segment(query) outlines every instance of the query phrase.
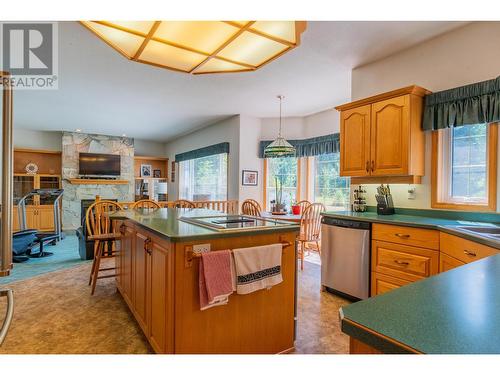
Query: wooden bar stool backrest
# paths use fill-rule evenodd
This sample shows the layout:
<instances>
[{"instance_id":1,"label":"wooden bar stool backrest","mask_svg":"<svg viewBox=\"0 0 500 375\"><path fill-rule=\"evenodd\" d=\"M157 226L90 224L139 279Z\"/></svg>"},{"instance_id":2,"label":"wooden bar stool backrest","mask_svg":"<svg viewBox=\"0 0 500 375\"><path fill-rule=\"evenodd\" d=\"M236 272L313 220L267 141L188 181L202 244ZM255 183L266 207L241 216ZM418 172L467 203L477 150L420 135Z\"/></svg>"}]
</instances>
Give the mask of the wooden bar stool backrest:
<instances>
[{"instance_id":1,"label":"wooden bar stool backrest","mask_svg":"<svg viewBox=\"0 0 500 375\"><path fill-rule=\"evenodd\" d=\"M144 199L136 202L130 207L133 209L143 209L141 208L150 209L154 209L161 208L160 204L157 202L153 200L148 199Z\"/></svg>"},{"instance_id":2,"label":"wooden bar stool backrest","mask_svg":"<svg viewBox=\"0 0 500 375\"><path fill-rule=\"evenodd\" d=\"M325 211L325 206L321 203L313 203L306 207L302 214L301 218L300 227L300 235L299 237L301 241L316 241L320 238L321 220L321 213Z\"/></svg>"},{"instance_id":3,"label":"wooden bar stool backrest","mask_svg":"<svg viewBox=\"0 0 500 375\"><path fill-rule=\"evenodd\" d=\"M86 214L86 218L87 234L90 236L101 234L108 234L113 232L112 223L111 219L106 215L120 210L122 210L122 206L116 202L104 200L100 200L92 204L87 210Z\"/></svg>"},{"instance_id":4,"label":"wooden bar stool backrest","mask_svg":"<svg viewBox=\"0 0 500 375\"><path fill-rule=\"evenodd\" d=\"M297 203L298 206L300 206L300 212L303 213L307 207L311 205L311 202L307 200L302 200Z\"/></svg>"},{"instance_id":5,"label":"wooden bar stool backrest","mask_svg":"<svg viewBox=\"0 0 500 375\"><path fill-rule=\"evenodd\" d=\"M194 202L187 200L179 199L181 200L176 200L173 205L176 208L196 208L196 206Z\"/></svg>"},{"instance_id":6,"label":"wooden bar stool backrest","mask_svg":"<svg viewBox=\"0 0 500 375\"><path fill-rule=\"evenodd\" d=\"M246 199L242 204L242 213L243 215L256 216L261 216L261 208L258 202L252 199Z\"/></svg>"}]
</instances>

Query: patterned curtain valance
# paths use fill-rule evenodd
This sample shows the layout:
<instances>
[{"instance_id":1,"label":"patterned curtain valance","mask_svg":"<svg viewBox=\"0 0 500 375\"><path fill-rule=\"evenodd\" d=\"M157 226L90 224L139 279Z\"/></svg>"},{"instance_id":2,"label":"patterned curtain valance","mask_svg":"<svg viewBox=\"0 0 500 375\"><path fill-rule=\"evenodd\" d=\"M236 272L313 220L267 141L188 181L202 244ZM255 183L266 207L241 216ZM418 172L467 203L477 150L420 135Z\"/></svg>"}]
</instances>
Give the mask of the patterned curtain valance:
<instances>
[{"instance_id":1,"label":"patterned curtain valance","mask_svg":"<svg viewBox=\"0 0 500 375\"><path fill-rule=\"evenodd\" d=\"M229 153L229 142L224 142L222 143L216 144L198 149L190 151L175 155L175 162L179 162L199 158L214 155L222 153Z\"/></svg>"},{"instance_id":2,"label":"patterned curtain valance","mask_svg":"<svg viewBox=\"0 0 500 375\"><path fill-rule=\"evenodd\" d=\"M339 133L335 133L329 135L312 138L301 140L289 140L287 141L296 148L296 153L295 157L302 157L333 153L339 152L340 148L340 140ZM259 148L259 158L265 158L264 153L264 149L273 141L261 141Z\"/></svg>"},{"instance_id":3,"label":"patterned curtain valance","mask_svg":"<svg viewBox=\"0 0 500 375\"><path fill-rule=\"evenodd\" d=\"M482 123L490 123L500 121L500 76L498 78L435 93L426 96L425 101L423 124L423 130L435 130L465 125L470 125Z\"/></svg>"}]
</instances>

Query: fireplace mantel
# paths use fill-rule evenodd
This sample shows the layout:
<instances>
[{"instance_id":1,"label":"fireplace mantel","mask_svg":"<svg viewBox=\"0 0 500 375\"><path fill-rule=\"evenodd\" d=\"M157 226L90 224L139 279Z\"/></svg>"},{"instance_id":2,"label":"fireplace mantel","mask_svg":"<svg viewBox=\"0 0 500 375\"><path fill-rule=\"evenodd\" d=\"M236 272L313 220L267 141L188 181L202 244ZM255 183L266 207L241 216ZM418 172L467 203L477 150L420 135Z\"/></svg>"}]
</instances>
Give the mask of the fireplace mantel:
<instances>
[{"instance_id":1,"label":"fireplace mantel","mask_svg":"<svg viewBox=\"0 0 500 375\"><path fill-rule=\"evenodd\" d=\"M128 184L131 182L127 180L100 179L78 179L74 178L76 179L68 179L67 182L68 180L71 184L90 185L123 185Z\"/></svg>"}]
</instances>

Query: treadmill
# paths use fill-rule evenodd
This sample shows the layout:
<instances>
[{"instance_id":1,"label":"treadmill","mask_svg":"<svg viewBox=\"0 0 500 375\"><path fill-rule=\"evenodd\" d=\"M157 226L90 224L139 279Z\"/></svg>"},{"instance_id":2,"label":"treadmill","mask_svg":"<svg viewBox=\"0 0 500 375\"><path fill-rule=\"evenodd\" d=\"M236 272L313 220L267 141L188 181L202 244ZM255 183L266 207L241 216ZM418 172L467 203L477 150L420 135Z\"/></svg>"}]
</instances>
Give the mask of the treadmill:
<instances>
[{"instance_id":1,"label":"treadmill","mask_svg":"<svg viewBox=\"0 0 500 375\"><path fill-rule=\"evenodd\" d=\"M55 232L37 232L36 235L35 244L40 244L39 252L34 254L28 249L28 256L33 257L44 257L52 255L54 254L50 252L44 251L44 244L55 244L64 238L61 226L61 216L60 203L64 189L34 189L24 196L21 199L18 203L18 214L20 231L24 231L28 230L26 223L26 202L28 199L37 195L44 199L48 199L52 201L54 212L54 224Z\"/></svg>"}]
</instances>

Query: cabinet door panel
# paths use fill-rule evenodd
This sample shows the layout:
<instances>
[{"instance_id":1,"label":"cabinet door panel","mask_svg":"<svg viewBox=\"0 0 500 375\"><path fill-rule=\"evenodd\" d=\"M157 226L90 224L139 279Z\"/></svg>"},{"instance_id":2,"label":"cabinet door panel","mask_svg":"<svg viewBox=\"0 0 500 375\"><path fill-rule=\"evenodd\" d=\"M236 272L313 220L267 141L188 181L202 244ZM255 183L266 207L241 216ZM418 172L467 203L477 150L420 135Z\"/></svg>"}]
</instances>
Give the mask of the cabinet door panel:
<instances>
[{"instance_id":1,"label":"cabinet door panel","mask_svg":"<svg viewBox=\"0 0 500 375\"><path fill-rule=\"evenodd\" d=\"M153 241L151 254L150 295L151 314L150 317L150 341L156 352L164 353L168 351L166 350L167 338L167 326L168 320L171 315L168 310L169 302L169 290L168 279L171 273L170 268L168 249Z\"/></svg>"},{"instance_id":2,"label":"cabinet door panel","mask_svg":"<svg viewBox=\"0 0 500 375\"><path fill-rule=\"evenodd\" d=\"M54 223L54 216L53 205L47 205L43 206L39 206L36 208L37 212L38 220L38 229L42 231L53 231L55 230Z\"/></svg>"},{"instance_id":3,"label":"cabinet door panel","mask_svg":"<svg viewBox=\"0 0 500 375\"><path fill-rule=\"evenodd\" d=\"M122 294L124 298L130 306L133 306L134 297L133 294L133 272L132 272L134 245L135 245L134 238L135 231L132 227L126 226L124 229L124 233L120 242L120 250L119 263L120 271L118 277L118 282L121 288Z\"/></svg>"},{"instance_id":4,"label":"cabinet door panel","mask_svg":"<svg viewBox=\"0 0 500 375\"><path fill-rule=\"evenodd\" d=\"M19 221L18 210L17 206L14 206L13 208L12 221L12 231L18 231L20 230Z\"/></svg>"},{"instance_id":5,"label":"cabinet door panel","mask_svg":"<svg viewBox=\"0 0 500 375\"><path fill-rule=\"evenodd\" d=\"M145 249L147 237L136 231L135 240L134 263L134 308L135 316L139 324L145 333L147 334L148 330L148 320L147 295L148 273L148 263L149 257Z\"/></svg>"},{"instance_id":6,"label":"cabinet door panel","mask_svg":"<svg viewBox=\"0 0 500 375\"><path fill-rule=\"evenodd\" d=\"M440 255L440 259L439 272L445 272L452 269L466 264L467 263L461 261L446 254L441 252Z\"/></svg>"},{"instance_id":7,"label":"cabinet door panel","mask_svg":"<svg viewBox=\"0 0 500 375\"><path fill-rule=\"evenodd\" d=\"M375 103L372 106L371 121L371 174L377 176L400 175L408 175L410 123L409 125L409 95L404 96L398 97Z\"/></svg>"},{"instance_id":8,"label":"cabinet door panel","mask_svg":"<svg viewBox=\"0 0 500 375\"><path fill-rule=\"evenodd\" d=\"M33 206L28 206L27 204L26 209L26 229L39 229L39 222L37 209Z\"/></svg>"},{"instance_id":9,"label":"cabinet door panel","mask_svg":"<svg viewBox=\"0 0 500 375\"><path fill-rule=\"evenodd\" d=\"M376 272L372 272L371 285L371 297L385 293L405 285L412 282L383 274Z\"/></svg>"},{"instance_id":10,"label":"cabinet door panel","mask_svg":"<svg viewBox=\"0 0 500 375\"><path fill-rule=\"evenodd\" d=\"M370 104L349 110L341 112L340 147L340 176L365 176L369 175L369 169L370 147Z\"/></svg>"}]
</instances>

